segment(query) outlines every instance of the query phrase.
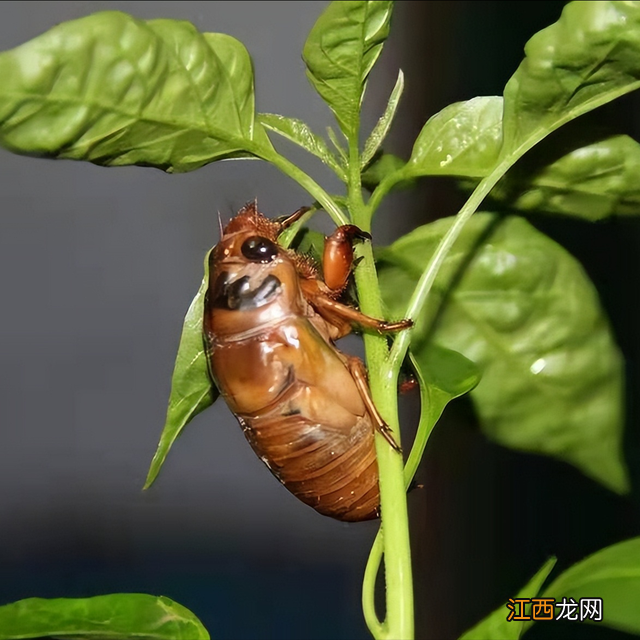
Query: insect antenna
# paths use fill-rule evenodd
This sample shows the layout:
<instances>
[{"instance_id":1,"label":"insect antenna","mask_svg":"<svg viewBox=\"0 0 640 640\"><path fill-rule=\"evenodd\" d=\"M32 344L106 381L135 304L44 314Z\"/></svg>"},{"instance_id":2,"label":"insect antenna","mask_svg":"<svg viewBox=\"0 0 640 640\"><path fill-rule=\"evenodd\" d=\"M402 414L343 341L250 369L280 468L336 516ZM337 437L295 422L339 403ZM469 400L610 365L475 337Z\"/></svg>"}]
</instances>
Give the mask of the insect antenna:
<instances>
[{"instance_id":1,"label":"insect antenna","mask_svg":"<svg viewBox=\"0 0 640 640\"><path fill-rule=\"evenodd\" d=\"M223 226L221 218L221 214L219 210L217 212L219 229L220 239L222 239L223 235Z\"/></svg>"}]
</instances>

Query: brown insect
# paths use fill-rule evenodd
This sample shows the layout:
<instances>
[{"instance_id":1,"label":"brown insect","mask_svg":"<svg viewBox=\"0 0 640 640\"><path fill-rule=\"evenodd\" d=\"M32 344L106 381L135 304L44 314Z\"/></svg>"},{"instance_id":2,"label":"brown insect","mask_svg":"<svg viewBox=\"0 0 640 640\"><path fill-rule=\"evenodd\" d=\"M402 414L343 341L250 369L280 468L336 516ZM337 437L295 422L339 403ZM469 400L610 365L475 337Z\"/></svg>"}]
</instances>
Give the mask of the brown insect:
<instances>
[{"instance_id":1,"label":"brown insect","mask_svg":"<svg viewBox=\"0 0 640 640\"><path fill-rule=\"evenodd\" d=\"M264 217L251 202L228 223L210 257L210 279L205 301L204 329L211 375L255 452L289 491L322 514L345 521L374 519L379 513L378 472L373 435L376 428L396 450L398 446L373 403L362 360L341 353L332 342L350 332L353 323L379 331L397 331L411 326L411 321L387 322L369 317L337 300L346 286L353 260L352 241L371 237L353 225L341 226L325 242L323 261L324 282L309 259L277 244L278 235L307 210L303 208L281 222Z\"/></svg>"}]
</instances>

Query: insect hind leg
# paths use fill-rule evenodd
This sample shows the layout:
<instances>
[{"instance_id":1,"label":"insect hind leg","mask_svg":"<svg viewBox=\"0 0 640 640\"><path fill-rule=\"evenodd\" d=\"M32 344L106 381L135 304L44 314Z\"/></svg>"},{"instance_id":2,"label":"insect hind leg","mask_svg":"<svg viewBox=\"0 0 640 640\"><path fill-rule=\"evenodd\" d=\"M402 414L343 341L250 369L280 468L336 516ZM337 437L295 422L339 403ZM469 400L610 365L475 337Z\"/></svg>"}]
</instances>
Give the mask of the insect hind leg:
<instances>
[{"instance_id":1,"label":"insect hind leg","mask_svg":"<svg viewBox=\"0 0 640 640\"><path fill-rule=\"evenodd\" d=\"M371 417L377 430L387 441L393 449L401 453L402 449L395 439L393 432L383 419L373 402L367 380L367 374L363 363L358 357L348 357L348 367L367 410Z\"/></svg>"}]
</instances>

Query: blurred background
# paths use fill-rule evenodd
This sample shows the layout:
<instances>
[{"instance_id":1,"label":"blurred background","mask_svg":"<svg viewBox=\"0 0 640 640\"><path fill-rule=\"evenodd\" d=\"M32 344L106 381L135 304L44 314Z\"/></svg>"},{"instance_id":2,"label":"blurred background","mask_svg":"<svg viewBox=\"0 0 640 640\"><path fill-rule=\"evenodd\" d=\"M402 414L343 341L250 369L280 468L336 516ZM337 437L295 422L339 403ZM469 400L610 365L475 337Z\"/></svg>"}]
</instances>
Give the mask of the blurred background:
<instances>
[{"instance_id":1,"label":"blurred background","mask_svg":"<svg viewBox=\"0 0 640 640\"><path fill-rule=\"evenodd\" d=\"M253 453L222 401L193 421L174 447L156 484L144 494L141 488L164 421L173 364L184 314L200 282L204 252L217 241L217 210L226 219L247 201L257 198L262 211L271 216L289 213L309 201L302 189L262 161L216 163L190 174L174 176L143 168L106 169L87 164L26 158L0 153L0 604L31 596L78 597L120 591L167 595L194 611L217 640L250 639L357 640L369 637L359 607L362 574L377 523L343 524L319 516L285 491ZM418 638L450 640L514 595L551 553L558 556L561 569L600 548L639 533L638 501L616 497L562 463L505 450L485 441L475 424L469 403L455 402L438 426L418 480L424 487L411 493ZM368 133L383 109L400 67L405 71L406 91L386 148L406 158L425 120L450 102L499 93L520 61L526 39L558 18L564 2L398 2L391 36L369 83L362 128ZM243 41L254 59L258 110L302 118L318 133L333 123L331 114L307 83L300 54L306 36L327 2L65 2L0 2L0 50L9 49L63 21L105 9L126 11L140 18L178 18L192 21L200 30L226 32ZM640 315L637 308L638 228L636 221L613 220L593 225L573 220L534 220L535 225L562 243L582 261L599 289L628 362L630 400L637 395ZM415 191L392 195L378 213L374 241L384 245L419 224L455 212L460 199L448 182L424 182ZM626 635L599 628L556 624L536 627L529 637L622 638ZM330 190L338 189L335 178L317 162L291 146L279 146ZM638 102L632 97L604 115L633 133ZM637 408L629 401L628 457L635 477L638 470ZM403 399L403 421L410 434L416 419L417 397Z\"/></svg>"}]
</instances>

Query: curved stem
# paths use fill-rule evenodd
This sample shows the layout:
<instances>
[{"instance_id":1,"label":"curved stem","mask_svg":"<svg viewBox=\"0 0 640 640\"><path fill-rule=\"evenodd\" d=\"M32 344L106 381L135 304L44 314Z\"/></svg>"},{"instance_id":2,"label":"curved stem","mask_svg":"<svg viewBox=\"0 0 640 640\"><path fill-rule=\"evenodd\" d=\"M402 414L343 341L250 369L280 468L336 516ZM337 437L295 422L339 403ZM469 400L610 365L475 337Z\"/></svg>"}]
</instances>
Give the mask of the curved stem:
<instances>
[{"instance_id":1,"label":"curved stem","mask_svg":"<svg viewBox=\"0 0 640 640\"><path fill-rule=\"evenodd\" d=\"M376 580L383 554L383 535L382 528L380 528L374 541L365 570L363 581L362 598L362 604L365 621L367 626L374 638L383 638L385 634L385 628L384 624L380 622L375 609L375 586Z\"/></svg>"},{"instance_id":2,"label":"curved stem","mask_svg":"<svg viewBox=\"0 0 640 640\"><path fill-rule=\"evenodd\" d=\"M398 182L402 181L405 177L402 170L399 170L387 175L378 185L373 192L367 204L367 207L370 213L369 215L372 216L379 206L384 198Z\"/></svg>"}]
</instances>

